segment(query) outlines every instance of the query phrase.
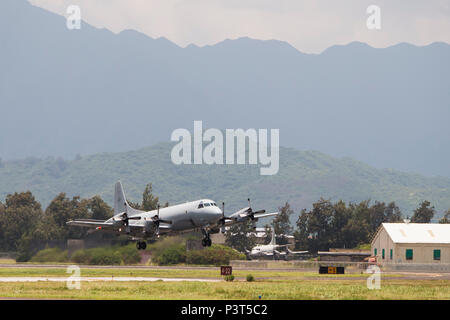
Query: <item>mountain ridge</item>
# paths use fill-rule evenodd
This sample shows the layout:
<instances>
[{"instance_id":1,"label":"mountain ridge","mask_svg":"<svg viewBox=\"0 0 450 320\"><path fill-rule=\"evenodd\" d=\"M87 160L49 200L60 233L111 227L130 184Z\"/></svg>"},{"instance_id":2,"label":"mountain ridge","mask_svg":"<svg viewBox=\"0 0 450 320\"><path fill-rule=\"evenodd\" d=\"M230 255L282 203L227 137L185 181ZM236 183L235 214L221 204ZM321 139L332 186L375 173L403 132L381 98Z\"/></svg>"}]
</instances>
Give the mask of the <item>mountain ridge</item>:
<instances>
[{"instance_id":1,"label":"mountain ridge","mask_svg":"<svg viewBox=\"0 0 450 320\"><path fill-rule=\"evenodd\" d=\"M0 110L5 121L0 128L0 157L4 159L19 159L29 156L59 156L71 158L78 154L132 150L169 139L171 132L178 128L191 128L193 120L203 120L206 126L218 128L280 128L280 145L303 150L315 149L337 157L349 156L379 168L386 167L429 175L450 176L450 130L446 119L450 118L450 89L450 44L438 43L419 47L400 44L385 48L364 47L363 54L357 52L358 43L338 47L321 54L302 53L287 43L276 40L256 40L248 38L224 41L212 46L182 48L166 39L157 40L135 31L116 34L106 29L99 29L83 22L81 30L71 31L66 28L64 17L30 5L25 1L5 0L0 3L0 38L6 49L0 52Z\"/></svg>"}]
</instances>

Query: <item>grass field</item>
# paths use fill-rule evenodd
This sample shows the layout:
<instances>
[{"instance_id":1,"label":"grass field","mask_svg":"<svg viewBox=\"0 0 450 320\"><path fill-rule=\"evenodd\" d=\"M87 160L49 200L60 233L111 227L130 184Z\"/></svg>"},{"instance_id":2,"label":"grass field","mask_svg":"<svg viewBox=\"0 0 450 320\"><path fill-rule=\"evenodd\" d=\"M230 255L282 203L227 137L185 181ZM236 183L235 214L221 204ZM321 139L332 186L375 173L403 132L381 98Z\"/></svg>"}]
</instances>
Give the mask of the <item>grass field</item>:
<instances>
[{"instance_id":1,"label":"grass field","mask_svg":"<svg viewBox=\"0 0 450 320\"><path fill-rule=\"evenodd\" d=\"M82 282L80 290L68 289L65 282L48 282L44 281L21 283L0 283L0 297L9 298L90 299L191 299L195 300L209 299L256 299L260 296L264 299L443 299L450 299L450 280L436 280L398 279L399 275L391 274L382 275L381 290L369 290L366 285L367 274L319 275L315 272L305 272L246 270L234 270L233 273L237 279L233 282L193 282L189 281L175 282L140 282L136 281L124 282L99 281L93 282ZM81 269L81 277L102 277L115 276L189 278L196 278L221 279L218 270L195 269L191 270L169 269L135 269L131 268L119 269L99 268L101 269ZM40 276L45 277L68 277L65 268L0 268L0 277ZM245 282L246 274L252 274L257 281L251 282Z\"/></svg>"},{"instance_id":2,"label":"grass field","mask_svg":"<svg viewBox=\"0 0 450 320\"><path fill-rule=\"evenodd\" d=\"M366 286L366 280L330 280L321 280L284 281L226 282L213 283L199 282L106 282L82 282L80 290L68 289L64 283L45 282L29 283L0 283L0 297L31 298L76 299L163 299L175 300L190 299L194 300L201 299L244 299L257 300L260 295L264 299L374 299L450 299L450 283L446 280L422 280L409 283L404 280L393 280L383 283L380 290L369 290Z\"/></svg>"},{"instance_id":3,"label":"grass field","mask_svg":"<svg viewBox=\"0 0 450 320\"><path fill-rule=\"evenodd\" d=\"M217 279L221 279L219 268L209 269L162 269L120 268L81 268L81 277L150 277L173 278L194 278ZM292 271L252 270L238 270L234 269L232 274L238 279L245 279L248 274L252 274L257 280L265 280L270 278L270 280L301 280L319 277L317 272ZM23 268L0 268L0 277L67 277L70 275L66 271L66 266L59 268L35 268L31 267ZM367 278L368 275L359 273L349 273L344 275L320 275L321 278L332 278L336 279L341 278ZM383 274L383 277L399 277L402 275L396 274Z\"/></svg>"},{"instance_id":4,"label":"grass field","mask_svg":"<svg viewBox=\"0 0 450 320\"><path fill-rule=\"evenodd\" d=\"M13 259L7 258L0 258L0 264L14 264L17 262Z\"/></svg>"}]
</instances>

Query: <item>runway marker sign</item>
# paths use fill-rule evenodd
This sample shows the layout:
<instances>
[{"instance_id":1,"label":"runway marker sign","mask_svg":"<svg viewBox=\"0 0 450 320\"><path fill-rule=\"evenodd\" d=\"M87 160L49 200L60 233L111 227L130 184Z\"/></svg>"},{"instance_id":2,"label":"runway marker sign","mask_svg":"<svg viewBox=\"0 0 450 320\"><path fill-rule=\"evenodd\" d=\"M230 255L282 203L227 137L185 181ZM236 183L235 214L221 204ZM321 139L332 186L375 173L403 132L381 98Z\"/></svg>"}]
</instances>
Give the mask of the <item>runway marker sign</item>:
<instances>
[{"instance_id":1,"label":"runway marker sign","mask_svg":"<svg viewBox=\"0 0 450 320\"><path fill-rule=\"evenodd\" d=\"M221 272L221 276L225 276L232 275L232 266L221 266L220 268Z\"/></svg>"}]
</instances>

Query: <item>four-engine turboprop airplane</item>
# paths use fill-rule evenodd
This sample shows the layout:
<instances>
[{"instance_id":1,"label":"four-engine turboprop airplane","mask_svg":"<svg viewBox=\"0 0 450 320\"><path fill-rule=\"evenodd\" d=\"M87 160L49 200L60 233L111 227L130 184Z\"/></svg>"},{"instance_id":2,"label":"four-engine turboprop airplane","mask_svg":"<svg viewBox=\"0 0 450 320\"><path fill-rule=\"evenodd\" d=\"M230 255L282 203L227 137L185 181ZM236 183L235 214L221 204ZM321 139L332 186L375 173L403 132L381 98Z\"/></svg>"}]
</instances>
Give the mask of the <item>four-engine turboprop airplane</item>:
<instances>
[{"instance_id":1,"label":"four-engine turboprop airplane","mask_svg":"<svg viewBox=\"0 0 450 320\"><path fill-rule=\"evenodd\" d=\"M279 212L269 213L265 213L265 209L254 212L250 206L250 199L248 199L249 206L238 211L227 217L224 212L224 203L222 203L223 209L221 210L213 200L203 199L167 207L157 209L148 212L132 208L128 203L125 196L121 182L120 181L115 184L114 207L114 216L107 220L79 219L66 222L67 225L94 228L99 231L103 231L129 235L132 239L137 240L136 246L138 250L146 248L146 240L157 239L162 235L166 235L187 232L200 229L203 234L202 246L211 246L212 242L209 234L221 232L225 232L225 227L237 223L245 222L250 220L256 222L258 219L277 215Z\"/></svg>"},{"instance_id":2,"label":"four-engine turboprop airplane","mask_svg":"<svg viewBox=\"0 0 450 320\"><path fill-rule=\"evenodd\" d=\"M288 244L278 245L276 243L275 236L275 232L272 227L272 237L270 243L266 245L258 245L252 248L251 251L247 251L247 255L248 255L250 259L262 258L273 257L273 258L278 257L284 257L288 254L296 255L297 254L304 254L309 252L307 251L292 251L288 248ZM287 248L287 253L278 250L282 248Z\"/></svg>"}]
</instances>

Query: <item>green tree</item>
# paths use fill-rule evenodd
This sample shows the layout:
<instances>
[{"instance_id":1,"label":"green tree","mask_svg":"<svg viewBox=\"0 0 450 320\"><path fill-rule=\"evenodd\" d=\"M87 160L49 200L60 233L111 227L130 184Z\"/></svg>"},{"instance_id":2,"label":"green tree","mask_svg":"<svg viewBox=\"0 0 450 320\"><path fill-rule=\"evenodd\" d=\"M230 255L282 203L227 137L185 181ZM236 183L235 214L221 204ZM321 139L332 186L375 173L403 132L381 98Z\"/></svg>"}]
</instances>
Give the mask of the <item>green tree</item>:
<instances>
[{"instance_id":1,"label":"green tree","mask_svg":"<svg viewBox=\"0 0 450 320\"><path fill-rule=\"evenodd\" d=\"M369 199L356 204L351 203L347 206L342 200L332 204L329 200L320 199L319 201L313 204L313 209L309 210L303 209L297 221L297 229L295 233L296 244L296 248L301 250L306 249L312 252L333 248L353 248L368 243L371 237L376 231L381 223L386 222L396 222L401 221L401 215L400 211L393 201L386 206L384 202L377 202L371 206Z\"/></svg>"},{"instance_id":2,"label":"green tree","mask_svg":"<svg viewBox=\"0 0 450 320\"><path fill-rule=\"evenodd\" d=\"M306 247L309 251L314 252L322 250L328 250L330 246L332 234L332 225L334 210L332 203L328 200L321 198L318 202L314 203L312 210L303 209L297 221L297 230L294 236L296 238L297 246Z\"/></svg>"},{"instance_id":3,"label":"green tree","mask_svg":"<svg viewBox=\"0 0 450 320\"><path fill-rule=\"evenodd\" d=\"M142 202L141 209L147 211L156 210L159 203L159 198L154 196L152 192L152 184L150 183L148 184L147 184L142 196Z\"/></svg>"},{"instance_id":4,"label":"green tree","mask_svg":"<svg viewBox=\"0 0 450 320\"><path fill-rule=\"evenodd\" d=\"M345 240L344 245L345 248L353 248L361 244L367 243L370 237L371 232L370 231L370 213L369 200L360 202L359 204L349 204L348 209L351 213L351 216L346 226L342 230L343 236Z\"/></svg>"},{"instance_id":5,"label":"green tree","mask_svg":"<svg viewBox=\"0 0 450 320\"><path fill-rule=\"evenodd\" d=\"M67 198L65 193L61 193L56 196L45 210L44 219L44 230L43 234L48 238L58 239L60 240L72 238L78 239L86 236L88 230L86 228L76 227L70 227L65 223L71 220L92 218L91 213L88 208L89 200L82 199L78 196L76 196L71 199Z\"/></svg>"},{"instance_id":6,"label":"green tree","mask_svg":"<svg viewBox=\"0 0 450 320\"><path fill-rule=\"evenodd\" d=\"M385 210L385 215L388 223L395 223L402 222L402 214L399 208L395 203L396 202L392 202L390 203L389 203Z\"/></svg>"},{"instance_id":7,"label":"green tree","mask_svg":"<svg viewBox=\"0 0 450 320\"><path fill-rule=\"evenodd\" d=\"M411 219L412 224L413 223L430 223L435 213L435 210L433 205L432 207L430 202L426 200L424 200L417 209L414 210L414 213Z\"/></svg>"},{"instance_id":8,"label":"green tree","mask_svg":"<svg viewBox=\"0 0 450 320\"><path fill-rule=\"evenodd\" d=\"M450 209L448 209L444 215L439 221L440 224L449 224L450 222Z\"/></svg>"},{"instance_id":9,"label":"green tree","mask_svg":"<svg viewBox=\"0 0 450 320\"><path fill-rule=\"evenodd\" d=\"M2 236L4 240L3 245L4 249L13 251L18 250L25 236L28 236L33 233L35 227L41 218L43 214L40 203L36 200L30 191L17 193L7 195L4 205L1 205L0 212L0 228L2 231Z\"/></svg>"},{"instance_id":10,"label":"green tree","mask_svg":"<svg viewBox=\"0 0 450 320\"><path fill-rule=\"evenodd\" d=\"M6 248L6 240L4 234L3 225L2 227L2 222L5 218L5 207L1 201L0 202L0 250L5 250Z\"/></svg>"},{"instance_id":11,"label":"green tree","mask_svg":"<svg viewBox=\"0 0 450 320\"><path fill-rule=\"evenodd\" d=\"M396 222L400 222L402 221L400 209L395 204L395 202L391 202L386 206L384 202L380 202L376 201L374 205L370 207L369 211L369 230L371 234L374 234L378 229L381 224L387 222L391 223Z\"/></svg>"},{"instance_id":12,"label":"green tree","mask_svg":"<svg viewBox=\"0 0 450 320\"><path fill-rule=\"evenodd\" d=\"M266 224L264 227L265 231L264 244L269 244L271 240L272 236L272 229L270 225Z\"/></svg>"},{"instance_id":13,"label":"green tree","mask_svg":"<svg viewBox=\"0 0 450 320\"><path fill-rule=\"evenodd\" d=\"M340 200L332 205L333 209L333 215L330 225L331 230L330 237L330 246L338 248L345 247L348 241L345 237L345 235L342 231L347 225L352 216L352 212L347 206L345 202Z\"/></svg>"},{"instance_id":14,"label":"green tree","mask_svg":"<svg viewBox=\"0 0 450 320\"><path fill-rule=\"evenodd\" d=\"M246 250L250 250L255 246L256 242L256 237L254 233L254 230L252 221L246 221L248 222L239 223L231 226L225 233L225 244L241 252L246 252Z\"/></svg>"},{"instance_id":15,"label":"green tree","mask_svg":"<svg viewBox=\"0 0 450 320\"><path fill-rule=\"evenodd\" d=\"M105 202L103 200L99 195L93 197L87 201L86 206L89 211L89 216L93 219L101 220L105 220L111 218L113 215L113 211L111 207Z\"/></svg>"},{"instance_id":16,"label":"green tree","mask_svg":"<svg viewBox=\"0 0 450 320\"><path fill-rule=\"evenodd\" d=\"M293 230L293 227L291 226L290 217L293 213L293 211L290 206L290 205L287 201L284 206L278 208L278 210L279 214L273 219L272 224L272 225L274 229L275 235L283 236L286 235L291 235ZM282 237L279 244L285 244L288 242L286 238Z\"/></svg>"},{"instance_id":17,"label":"green tree","mask_svg":"<svg viewBox=\"0 0 450 320\"><path fill-rule=\"evenodd\" d=\"M273 219L272 224L276 234L284 234L288 235L292 233L293 229L291 225L290 218L290 216L294 213L290 206L290 205L287 201L284 206L278 208L278 210L279 214Z\"/></svg>"}]
</instances>

